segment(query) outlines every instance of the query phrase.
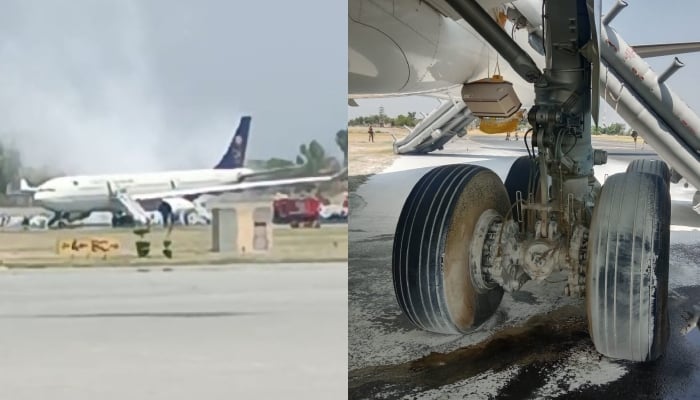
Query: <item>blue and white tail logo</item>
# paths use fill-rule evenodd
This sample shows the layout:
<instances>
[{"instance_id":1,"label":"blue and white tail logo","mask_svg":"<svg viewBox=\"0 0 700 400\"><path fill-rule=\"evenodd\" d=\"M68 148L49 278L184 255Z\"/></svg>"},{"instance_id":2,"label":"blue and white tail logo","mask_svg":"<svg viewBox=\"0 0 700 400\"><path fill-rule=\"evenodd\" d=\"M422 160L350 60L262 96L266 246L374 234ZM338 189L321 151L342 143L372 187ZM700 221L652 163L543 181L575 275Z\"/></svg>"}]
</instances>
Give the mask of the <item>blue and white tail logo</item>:
<instances>
[{"instance_id":1,"label":"blue and white tail logo","mask_svg":"<svg viewBox=\"0 0 700 400\"><path fill-rule=\"evenodd\" d=\"M241 168L244 166L245 158L251 120L251 116L245 116L241 118L239 125L227 151L219 162L214 168L217 169L228 169Z\"/></svg>"}]
</instances>

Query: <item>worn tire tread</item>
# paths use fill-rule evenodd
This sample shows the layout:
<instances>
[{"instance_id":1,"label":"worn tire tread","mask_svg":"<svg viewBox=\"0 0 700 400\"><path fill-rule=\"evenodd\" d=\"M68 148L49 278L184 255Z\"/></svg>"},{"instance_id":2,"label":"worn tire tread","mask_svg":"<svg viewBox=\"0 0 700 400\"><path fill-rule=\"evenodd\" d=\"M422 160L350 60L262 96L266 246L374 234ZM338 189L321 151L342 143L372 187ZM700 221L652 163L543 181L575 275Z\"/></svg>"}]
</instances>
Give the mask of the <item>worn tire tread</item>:
<instances>
[{"instance_id":1,"label":"worn tire tread","mask_svg":"<svg viewBox=\"0 0 700 400\"><path fill-rule=\"evenodd\" d=\"M490 317L498 306L504 292L500 287L482 295L477 295L474 304L474 318L472 326L460 326L449 312L448 300L445 291L446 284L444 274L446 269L443 265L446 239L454 208L464 190L468 190L469 182L479 174L494 174L489 169L473 165L447 165L432 169L418 181L406 199L397 225L393 247L392 270L396 299L404 313L412 323L422 329L433 332L449 334L464 333L474 328ZM503 187L502 208L506 206L506 195Z\"/></svg>"},{"instance_id":2,"label":"worn tire tread","mask_svg":"<svg viewBox=\"0 0 700 400\"><path fill-rule=\"evenodd\" d=\"M588 244L588 265L586 297L590 335L597 350L604 355L614 358L636 361L651 361L660 357L667 346L669 325L667 308L668 286L670 209L670 198L667 185L660 175L636 172L611 175L603 186L598 203L594 210Z\"/></svg>"},{"instance_id":3,"label":"worn tire tread","mask_svg":"<svg viewBox=\"0 0 700 400\"><path fill-rule=\"evenodd\" d=\"M662 177L667 186L669 186L671 181L671 172L667 164L663 160L647 159L634 159L628 166L626 172L635 172L653 174Z\"/></svg>"}]
</instances>

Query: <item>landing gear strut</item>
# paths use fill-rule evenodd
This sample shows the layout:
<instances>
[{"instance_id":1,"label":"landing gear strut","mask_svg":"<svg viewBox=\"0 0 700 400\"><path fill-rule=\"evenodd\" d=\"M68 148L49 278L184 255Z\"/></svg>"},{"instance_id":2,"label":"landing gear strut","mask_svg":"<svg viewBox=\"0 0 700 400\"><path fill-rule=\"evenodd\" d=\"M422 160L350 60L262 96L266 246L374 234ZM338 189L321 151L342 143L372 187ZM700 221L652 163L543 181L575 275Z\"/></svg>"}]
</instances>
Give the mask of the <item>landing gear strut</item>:
<instances>
[{"instance_id":1,"label":"landing gear strut","mask_svg":"<svg viewBox=\"0 0 700 400\"><path fill-rule=\"evenodd\" d=\"M72 223L89 217L90 213L91 212L77 213L63 212L59 211L54 213L54 216L48 221L47 226L51 228L57 228L61 229L67 227Z\"/></svg>"},{"instance_id":2,"label":"landing gear strut","mask_svg":"<svg viewBox=\"0 0 700 400\"><path fill-rule=\"evenodd\" d=\"M58 225L59 222L64 222L62 221L64 213L62 212L55 212L53 217L49 219L49 220L47 224L48 227L55 227L53 226L63 227Z\"/></svg>"},{"instance_id":3,"label":"landing gear strut","mask_svg":"<svg viewBox=\"0 0 700 400\"><path fill-rule=\"evenodd\" d=\"M396 298L403 312L418 327L439 333L464 333L476 328L494 313L504 292L519 290L527 280L542 281L555 271L569 272L565 295L586 296L589 328L596 349L606 356L637 361L652 361L664 353L668 337L667 295L670 200L668 189L670 173L664 162L634 161L625 174L612 175L601 188L593 174L593 166L607 162L607 154L591 147L592 62L598 62L587 49L597 45L588 0L564 1L545 0L546 68L538 77L529 66L523 73L535 83L536 102L527 114L532 130L531 143L535 154L515 160L504 185L494 173L484 168L466 165L453 165L434 168L417 183L404 205L395 234L392 265ZM481 32L503 54L511 51L495 28L481 26ZM464 5L465 19L470 18L472 1L448 0L451 5Z\"/></svg>"},{"instance_id":4,"label":"landing gear strut","mask_svg":"<svg viewBox=\"0 0 700 400\"><path fill-rule=\"evenodd\" d=\"M134 217L126 213L121 212L117 212L113 213L112 220L112 227L116 228L117 227L131 227L135 226L135 222Z\"/></svg>"}]
</instances>

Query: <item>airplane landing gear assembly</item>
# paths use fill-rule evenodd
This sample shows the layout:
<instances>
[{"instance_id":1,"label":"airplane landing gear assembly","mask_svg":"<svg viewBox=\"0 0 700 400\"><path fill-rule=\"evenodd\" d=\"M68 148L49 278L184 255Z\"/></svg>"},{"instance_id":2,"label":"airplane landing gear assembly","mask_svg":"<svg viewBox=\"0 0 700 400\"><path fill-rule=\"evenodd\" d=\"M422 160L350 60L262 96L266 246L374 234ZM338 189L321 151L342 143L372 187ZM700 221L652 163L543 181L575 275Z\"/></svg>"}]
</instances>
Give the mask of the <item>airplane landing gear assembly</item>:
<instances>
[{"instance_id":1,"label":"airplane landing gear assembly","mask_svg":"<svg viewBox=\"0 0 700 400\"><path fill-rule=\"evenodd\" d=\"M396 299L405 315L419 328L440 333L466 333L478 327L495 312L505 291L517 291L529 280L542 281L556 271L569 272L565 295L585 297L590 335L597 351L609 357L637 361L653 361L663 354L668 340L669 324L667 308L670 221L669 168L661 161L635 161L626 172L609 176L602 187L593 174L593 166L606 163L607 153L591 148L591 137L592 79L592 64L598 63L594 13L586 0L564 1L545 0L546 15L558 18L545 18L547 68L541 73L533 62L488 15L476 16L484 10L473 0L446 0L475 28L535 87L535 106L527 113L532 130L530 140L534 154L515 160L504 185L496 174L485 168L472 165L451 165L434 168L419 180L406 200L399 218L394 241L392 267Z\"/></svg>"}]
</instances>

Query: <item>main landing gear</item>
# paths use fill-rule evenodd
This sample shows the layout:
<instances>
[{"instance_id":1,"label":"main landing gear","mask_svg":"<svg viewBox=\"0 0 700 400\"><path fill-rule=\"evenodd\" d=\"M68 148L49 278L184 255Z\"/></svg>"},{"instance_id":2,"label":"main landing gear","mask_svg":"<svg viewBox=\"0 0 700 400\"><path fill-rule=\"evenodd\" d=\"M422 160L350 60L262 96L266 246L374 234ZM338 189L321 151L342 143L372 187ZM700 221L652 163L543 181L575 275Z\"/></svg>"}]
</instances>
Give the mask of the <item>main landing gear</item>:
<instances>
[{"instance_id":1,"label":"main landing gear","mask_svg":"<svg viewBox=\"0 0 700 400\"><path fill-rule=\"evenodd\" d=\"M491 170L475 165L448 165L435 168L420 179L406 199L396 230L392 262L395 293L399 306L412 323L425 330L444 334L467 333L478 327L496 311L504 292L519 290L527 280L541 281L556 271L568 271L567 295L586 297L590 334L597 350L610 357L640 361L654 360L663 354L668 339L669 325L666 301L668 293L670 198L664 172L668 168L658 160L660 173L647 169L645 161L631 164L628 172L610 176L600 190L595 208L587 218L589 227L578 225L564 231L552 217L544 225L537 214L558 208L550 197L543 205L534 201L540 181L536 165L526 156L518 159L511 168L505 185Z\"/></svg>"},{"instance_id":2,"label":"main landing gear","mask_svg":"<svg viewBox=\"0 0 700 400\"><path fill-rule=\"evenodd\" d=\"M135 227L135 220L132 215L124 212L116 212L112 214L112 219L111 223L113 228L122 227Z\"/></svg>"},{"instance_id":3,"label":"main landing gear","mask_svg":"<svg viewBox=\"0 0 700 400\"><path fill-rule=\"evenodd\" d=\"M50 228L56 228L61 229L65 228L69 226L73 223L80 220L84 219L90 216L90 212L82 213L59 212L55 212L53 217L48 221L47 226Z\"/></svg>"},{"instance_id":4,"label":"main landing gear","mask_svg":"<svg viewBox=\"0 0 700 400\"><path fill-rule=\"evenodd\" d=\"M637 361L653 361L664 353L668 339L669 325L667 305L669 258L670 199L669 193L670 171L663 161L638 160L631 163L626 172L610 176L602 186L594 177L593 166L607 163L607 153L591 147L591 72L590 47L597 45L590 23L593 17L586 0L558 1L545 0L547 45L547 68L538 76L529 69L525 75L535 83L535 104L527 114L531 128L529 155L515 160L504 183L489 169L472 165L449 165L435 168L420 179L409 195L402 209L395 234L392 265L395 293L400 307L411 322L420 328L439 333L464 333L476 329L495 312L505 291L517 291L529 280L542 281L558 270L568 273L565 295L585 297L590 335L597 350L608 357ZM495 47L510 39L502 38L491 42Z\"/></svg>"}]
</instances>

